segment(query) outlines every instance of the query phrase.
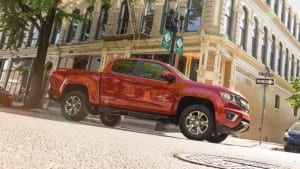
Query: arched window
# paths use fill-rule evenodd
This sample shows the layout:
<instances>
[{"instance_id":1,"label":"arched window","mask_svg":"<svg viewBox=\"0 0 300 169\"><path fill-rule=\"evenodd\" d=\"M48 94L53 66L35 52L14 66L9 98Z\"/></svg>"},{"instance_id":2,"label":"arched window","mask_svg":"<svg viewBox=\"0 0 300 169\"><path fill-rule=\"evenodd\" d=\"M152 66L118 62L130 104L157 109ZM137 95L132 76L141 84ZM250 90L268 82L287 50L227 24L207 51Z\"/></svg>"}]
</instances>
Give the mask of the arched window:
<instances>
[{"instance_id":1,"label":"arched window","mask_svg":"<svg viewBox=\"0 0 300 169\"><path fill-rule=\"evenodd\" d=\"M292 21L291 14L292 16L291 12L291 8L289 8L288 16L288 20L287 24L288 30L291 30Z\"/></svg>"},{"instance_id":2,"label":"arched window","mask_svg":"<svg viewBox=\"0 0 300 169\"><path fill-rule=\"evenodd\" d=\"M279 5L279 0L275 0L274 5L274 10L277 15L278 15Z\"/></svg>"},{"instance_id":3,"label":"arched window","mask_svg":"<svg viewBox=\"0 0 300 169\"><path fill-rule=\"evenodd\" d=\"M121 5L119 16L118 27L117 34L126 34L127 32L128 25L129 21L129 14L127 0L124 0Z\"/></svg>"},{"instance_id":4,"label":"arched window","mask_svg":"<svg viewBox=\"0 0 300 169\"><path fill-rule=\"evenodd\" d=\"M187 15L185 21L185 31L190 32L195 32L199 30L201 24L202 18L203 0L188 0L187 7Z\"/></svg>"},{"instance_id":5,"label":"arched window","mask_svg":"<svg viewBox=\"0 0 300 169\"><path fill-rule=\"evenodd\" d=\"M270 64L271 70L273 70L274 72L275 68L275 64L276 52L276 39L274 35L272 35L272 42L271 46L270 59Z\"/></svg>"},{"instance_id":6,"label":"arched window","mask_svg":"<svg viewBox=\"0 0 300 169\"><path fill-rule=\"evenodd\" d=\"M293 53L292 55L292 59L291 68L291 72L290 76L293 77L294 77L295 65L295 57Z\"/></svg>"},{"instance_id":7,"label":"arched window","mask_svg":"<svg viewBox=\"0 0 300 169\"><path fill-rule=\"evenodd\" d=\"M289 72L288 74L289 66L289 57L288 59L289 54L289 50L287 48L286 51L285 64L285 71L284 69L285 73L284 76L285 74L285 79L288 80Z\"/></svg>"},{"instance_id":8,"label":"arched window","mask_svg":"<svg viewBox=\"0 0 300 169\"><path fill-rule=\"evenodd\" d=\"M232 40L232 34L233 28L232 24L233 20L233 16L234 0L225 0L224 3L226 4L225 13L225 20L226 30L225 32L229 39Z\"/></svg>"},{"instance_id":9,"label":"arched window","mask_svg":"<svg viewBox=\"0 0 300 169\"><path fill-rule=\"evenodd\" d=\"M268 42L268 31L266 27L264 27L264 34L263 34L264 36L262 38L261 53L262 63L266 65L267 65L267 58Z\"/></svg>"},{"instance_id":10,"label":"arched window","mask_svg":"<svg viewBox=\"0 0 300 169\"><path fill-rule=\"evenodd\" d=\"M281 17L281 20L284 24L285 22L285 11L286 13L285 8L285 0L283 0L282 3Z\"/></svg>"},{"instance_id":11,"label":"arched window","mask_svg":"<svg viewBox=\"0 0 300 169\"><path fill-rule=\"evenodd\" d=\"M254 26L253 30L252 45L252 56L256 58L257 58L257 52L258 36L258 20L255 16L254 19Z\"/></svg>"},{"instance_id":12,"label":"arched window","mask_svg":"<svg viewBox=\"0 0 300 169\"><path fill-rule=\"evenodd\" d=\"M246 8L244 6L243 8L242 19L242 23L240 29L240 34L241 32L240 37L241 37L240 41L242 46L245 51L247 51L247 43L248 27L248 12Z\"/></svg>"},{"instance_id":13,"label":"arched window","mask_svg":"<svg viewBox=\"0 0 300 169\"><path fill-rule=\"evenodd\" d=\"M300 27L299 25L298 32L298 42L300 42Z\"/></svg>"},{"instance_id":14,"label":"arched window","mask_svg":"<svg viewBox=\"0 0 300 169\"><path fill-rule=\"evenodd\" d=\"M32 24L29 30L28 35L26 46L27 47L31 47L34 34L34 30L35 28Z\"/></svg>"},{"instance_id":15,"label":"arched window","mask_svg":"<svg viewBox=\"0 0 300 169\"><path fill-rule=\"evenodd\" d=\"M278 71L278 73L281 77L282 75L282 68L283 54L283 46L281 42L279 44L279 52L278 63L277 61L278 65L277 69Z\"/></svg>"},{"instance_id":16,"label":"arched window","mask_svg":"<svg viewBox=\"0 0 300 169\"><path fill-rule=\"evenodd\" d=\"M85 16L83 22L82 30L81 32L80 41L84 41L87 40L90 35L90 33L92 22L92 17L93 19L92 13L94 9L94 7L93 6L89 6L86 10Z\"/></svg>"},{"instance_id":17,"label":"arched window","mask_svg":"<svg viewBox=\"0 0 300 169\"><path fill-rule=\"evenodd\" d=\"M38 37L39 32L38 31L35 26L32 25L29 30L28 35L27 41L26 43L26 47L31 47L35 45L37 45Z\"/></svg>"},{"instance_id":18,"label":"arched window","mask_svg":"<svg viewBox=\"0 0 300 169\"><path fill-rule=\"evenodd\" d=\"M67 37L66 41L67 43L72 41L75 37L75 36L77 29L79 21L77 19L73 18L71 21L69 28ZM79 15L80 13L80 9L75 9L73 12L73 14Z\"/></svg>"},{"instance_id":19,"label":"arched window","mask_svg":"<svg viewBox=\"0 0 300 169\"><path fill-rule=\"evenodd\" d=\"M51 44L57 44L59 42L61 34L62 21L57 21L56 23L55 21L55 25L54 23L51 39Z\"/></svg>"},{"instance_id":20,"label":"arched window","mask_svg":"<svg viewBox=\"0 0 300 169\"><path fill-rule=\"evenodd\" d=\"M2 33L0 41L0 49L3 49L5 45L6 39L7 39L4 33Z\"/></svg>"},{"instance_id":21,"label":"arched window","mask_svg":"<svg viewBox=\"0 0 300 169\"><path fill-rule=\"evenodd\" d=\"M169 1L170 0L165 0L164 8L162 17L161 28L161 33L164 33L165 29L170 29L170 19L171 21L170 16Z\"/></svg>"},{"instance_id":22,"label":"arched window","mask_svg":"<svg viewBox=\"0 0 300 169\"><path fill-rule=\"evenodd\" d=\"M299 77L300 69L300 65L299 60L297 60L297 64L296 73L296 77Z\"/></svg>"},{"instance_id":23,"label":"arched window","mask_svg":"<svg viewBox=\"0 0 300 169\"><path fill-rule=\"evenodd\" d=\"M98 21L98 23L96 33L95 39L97 40L102 39L102 38L104 35L106 31L106 27L108 19L108 7L104 5L101 8L100 15Z\"/></svg>"},{"instance_id":24,"label":"arched window","mask_svg":"<svg viewBox=\"0 0 300 169\"><path fill-rule=\"evenodd\" d=\"M146 0L145 3L145 9L143 14L142 23L141 32L148 34L150 34L150 33L152 29L154 17L155 11L155 0Z\"/></svg>"},{"instance_id":25,"label":"arched window","mask_svg":"<svg viewBox=\"0 0 300 169\"><path fill-rule=\"evenodd\" d=\"M275 97L275 108L279 109L280 107L280 97L281 96L277 95Z\"/></svg>"},{"instance_id":26,"label":"arched window","mask_svg":"<svg viewBox=\"0 0 300 169\"><path fill-rule=\"evenodd\" d=\"M297 17L295 14L294 19L293 32L294 37L297 38L296 36L297 32Z\"/></svg>"},{"instance_id":27,"label":"arched window","mask_svg":"<svg viewBox=\"0 0 300 169\"><path fill-rule=\"evenodd\" d=\"M18 39L17 43L17 47L20 48L21 48L24 42L23 41L25 37L23 35L23 37ZM25 33L25 29L22 29L21 32L24 32L21 34Z\"/></svg>"}]
</instances>

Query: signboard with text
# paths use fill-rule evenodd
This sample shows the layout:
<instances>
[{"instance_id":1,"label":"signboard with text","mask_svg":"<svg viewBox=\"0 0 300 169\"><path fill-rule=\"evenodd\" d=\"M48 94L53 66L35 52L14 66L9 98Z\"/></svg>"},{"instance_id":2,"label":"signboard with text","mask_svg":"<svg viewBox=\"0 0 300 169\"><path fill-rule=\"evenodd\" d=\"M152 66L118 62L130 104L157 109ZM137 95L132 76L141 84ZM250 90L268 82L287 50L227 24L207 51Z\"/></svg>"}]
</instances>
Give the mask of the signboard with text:
<instances>
[{"instance_id":1,"label":"signboard with text","mask_svg":"<svg viewBox=\"0 0 300 169\"><path fill-rule=\"evenodd\" d=\"M257 78L256 80L256 84L263 84L270 85L274 85L274 79L266 78Z\"/></svg>"}]
</instances>

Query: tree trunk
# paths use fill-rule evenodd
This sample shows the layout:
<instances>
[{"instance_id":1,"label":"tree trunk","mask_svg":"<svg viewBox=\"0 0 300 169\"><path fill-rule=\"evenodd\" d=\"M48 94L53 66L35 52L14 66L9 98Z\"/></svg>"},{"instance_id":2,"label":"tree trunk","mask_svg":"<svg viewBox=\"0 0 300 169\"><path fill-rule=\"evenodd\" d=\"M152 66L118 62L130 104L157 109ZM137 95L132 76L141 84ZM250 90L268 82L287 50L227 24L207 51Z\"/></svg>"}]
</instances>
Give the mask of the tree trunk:
<instances>
[{"instance_id":1,"label":"tree trunk","mask_svg":"<svg viewBox=\"0 0 300 169\"><path fill-rule=\"evenodd\" d=\"M43 89L44 91L42 84L43 84L45 68L45 63L47 55L47 53L49 45L49 41L54 20L56 12L56 8L59 1L55 0L55 1L52 8L50 8L48 12L44 22L41 23L41 28L39 33L39 37L37 51L37 55L34 59L32 70L32 78L30 83L30 87L29 91L28 96L25 100L25 106L28 108L39 107L42 99L43 93Z\"/></svg>"}]
</instances>

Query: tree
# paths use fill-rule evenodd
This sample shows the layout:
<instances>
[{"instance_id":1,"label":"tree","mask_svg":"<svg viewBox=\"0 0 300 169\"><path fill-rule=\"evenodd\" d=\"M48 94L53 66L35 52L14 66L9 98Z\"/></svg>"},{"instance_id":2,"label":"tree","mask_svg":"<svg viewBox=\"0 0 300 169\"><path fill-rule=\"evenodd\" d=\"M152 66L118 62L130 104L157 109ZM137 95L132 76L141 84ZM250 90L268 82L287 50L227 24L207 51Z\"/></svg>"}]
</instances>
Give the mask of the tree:
<instances>
[{"instance_id":1,"label":"tree","mask_svg":"<svg viewBox=\"0 0 300 169\"><path fill-rule=\"evenodd\" d=\"M300 105L300 78L294 78L296 79L292 79L289 83L291 88L293 89L294 93L289 97L287 99L289 102L291 106L294 110L294 114L299 109Z\"/></svg>"},{"instance_id":2,"label":"tree","mask_svg":"<svg viewBox=\"0 0 300 169\"><path fill-rule=\"evenodd\" d=\"M80 17L78 14L68 13L65 8L67 5L60 0L0 0L0 30L7 38L6 48L17 50L17 44L23 40L30 26L28 25L33 25L39 32L36 56L33 61L32 74L32 78L30 84L30 91L25 103L26 107L38 107L42 96L42 83L44 74L45 64L52 28L54 23L62 20L65 18L75 18L79 19ZM93 6L95 0L85 0ZM72 3L72 0L70 0L66 3Z\"/></svg>"}]
</instances>

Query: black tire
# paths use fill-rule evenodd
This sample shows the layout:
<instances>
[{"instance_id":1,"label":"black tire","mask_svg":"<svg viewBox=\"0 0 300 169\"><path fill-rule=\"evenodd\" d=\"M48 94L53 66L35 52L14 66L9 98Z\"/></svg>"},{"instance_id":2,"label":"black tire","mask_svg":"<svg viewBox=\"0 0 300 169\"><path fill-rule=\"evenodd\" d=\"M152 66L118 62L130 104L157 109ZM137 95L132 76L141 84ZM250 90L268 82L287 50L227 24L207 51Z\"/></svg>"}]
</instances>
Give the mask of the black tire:
<instances>
[{"instance_id":1,"label":"black tire","mask_svg":"<svg viewBox=\"0 0 300 169\"><path fill-rule=\"evenodd\" d=\"M61 107L62 113L63 116L68 120L76 121L80 121L86 118L86 117L89 113L88 104L88 100L86 94L80 91L71 91L65 95L62 101Z\"/></svg>"},{"instance_id":2,"label":"black tire","mask_svg":"<svg viewBox=\"0 0 300 169\"><path fill-rule=\"evenodd\" d=\"M180 129L184 136L190 139L195 140L202 140L206 139L210 136L211 136L215 129L215 123L213 113L207 107L200 105L193 105L186 107L181 114L179 120L179 125Z\"/></svg>"},{"instance_id":3,"label":"black tire","mask_svg":"<svg viewBox=\"0 0 300 169\"><path fill-rule=\"evenodd\" d=\"M218 133L214 134L213 134L205 140L209 141L207 142L215 143L219 143L225 140L228 136L228 134Z\"/></svg>"},{"instance_id":4,"label":"black tire","mask_svg":"<svg viewBox=\"0 0 300 169\"><path fill-rule=\"evenodd\" d=\"M100 115L100 119L102 123L106 126L113 127L118 126L123 120L123 116L119 115L114 115L107 113L101 113Z\"/></svg>"}]
</instances>

